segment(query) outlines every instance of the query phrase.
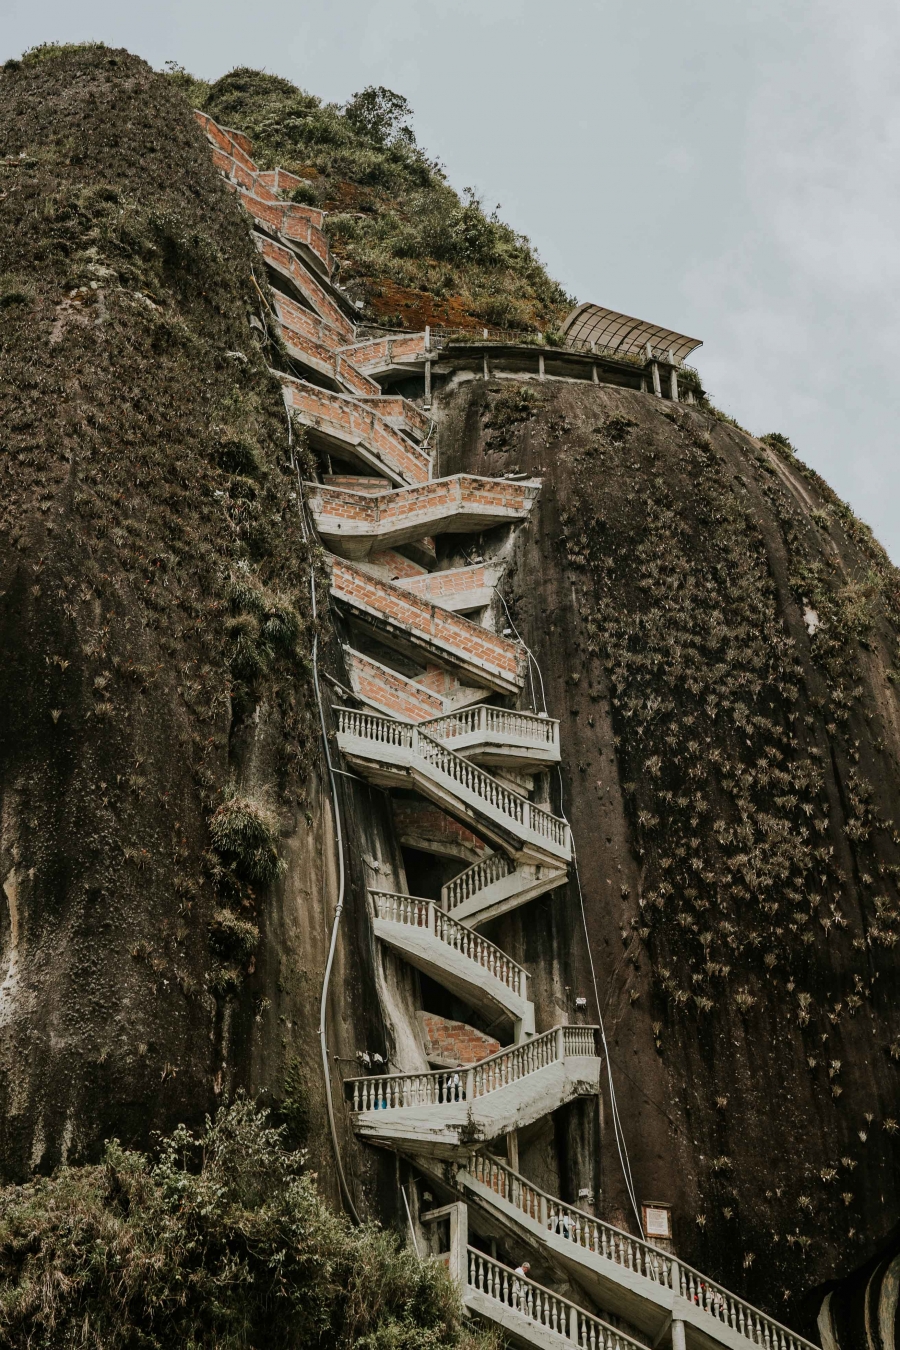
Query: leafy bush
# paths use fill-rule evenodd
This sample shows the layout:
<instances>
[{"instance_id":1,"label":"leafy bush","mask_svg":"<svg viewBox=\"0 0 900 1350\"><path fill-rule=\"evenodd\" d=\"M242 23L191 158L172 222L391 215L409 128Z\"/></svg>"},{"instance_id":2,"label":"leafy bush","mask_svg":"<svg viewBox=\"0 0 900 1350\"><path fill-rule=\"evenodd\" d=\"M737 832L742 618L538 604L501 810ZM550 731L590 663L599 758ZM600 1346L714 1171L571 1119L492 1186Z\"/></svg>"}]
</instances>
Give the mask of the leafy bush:
<instances>
[{"instance_id":1,"label":"leafy bush","mask_svg":"<svg viewBox=\"0 0 900 1350\"><path fill-rule=\"evenodd\" d=\"M327 226L346 286L367 304L369 318L420 326L426 322L476 326L479 321L536 331L559 321L571 304L563 289L549 277L528 239L503 223L495 212L488 214L471 187L460 196L447 182L442 168L417 145L408 100L387 88L371 86L358 93L343 107L324 103L277 76L242 68L205 87L178 69L171 74L217 122L244 132L252 139L254 157L264 168L280 165L314 183L300 190L304 201L313 199L329 211Z\"/></svg>"},{"instance_id":2,"label":"leafy bush","mask_svg":"<svg viewBox=\"0 0 900 1350\"><path fill-rule=\"evenodd\" d=\"M270 885L284 869L277 848L278 833L276 821L266 808L247 798L232 794L218 807L209 824L213 848L224 864L246 882Z\"/></svg>"},{"instance_id":3,"label":"leafy bush","mask_svg":"<svg viewBox=\"0 0 900 1350\"><path fill-rule=\"evenodd\" d=\"M316 1192L314 1176L303 1173L303 1155L286 1150L283 1133L248 1101L239 1098L196 1133L181 1125L162 1142L155 1157L126 1150L112 1140L100 1166L62 1169L56 1176L0 1191L0 1338L6 1348L87 1346L113 1350L188 1350L244 1350L250 1346L303 1350L307 1347L368 1347L372 1350L436 1350L440 1347L476 1348L487 1343L463 1328L459 1300L441 1264L421 1263L390 1234L370 1224L356 1230L327 1207Z\"/></svg>"},{"instance_id":4,"label":"leafy bush","mask_svg":"<svg viewBox=\"0 0 900 1350\"><path fill-rule=\"evenodd\" d=\"M275 657L279 653L289 658L295 655L301 631L301 620L294 606L282 595L265 589L247 575L236 575L230 582L228 594L230 605L235 616L228 625L230 641L229 662L232 673L238 679L252 683L268 670ZM246 480L251 489L252 480Z\"/></svg>"}]
</instances>

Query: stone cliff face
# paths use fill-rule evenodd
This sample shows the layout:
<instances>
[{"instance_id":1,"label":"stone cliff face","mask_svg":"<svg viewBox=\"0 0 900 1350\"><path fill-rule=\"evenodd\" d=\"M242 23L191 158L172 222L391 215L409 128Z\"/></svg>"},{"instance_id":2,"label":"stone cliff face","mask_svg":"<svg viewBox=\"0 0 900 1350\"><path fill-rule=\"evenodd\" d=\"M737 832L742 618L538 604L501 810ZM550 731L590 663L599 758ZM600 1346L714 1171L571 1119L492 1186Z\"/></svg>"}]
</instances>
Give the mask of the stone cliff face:
<instances>
[{"instance_id":1,"label":"stone cliff face","mask_svg":"<svg viewBox=\"0 0 900 1350\"><path fill-rule=\"evenodd\" d=\"M849 1271L885 1239L896 1217L897 1077L896 961L898 829L897 581L883 553L822 482L790 455L687 407L615 390L546 381L514 395L507 381L452 384L440 396L440 472L541 472L544 482L534 531L524 534L507 597L516 624L540 664L546 701L562 718L564 804L574 830L587 923L633 1170L642 1198L672 1201L678 1252L763 1305L798 1315L797 1296L840 1271ZM570 884L567 919L556 921L546 900L499 923L495 940L508 947L516 925L526 949L561 950L559 985L592 998L577 895ZM606 1213L628 1219L610 1130L606 1130L602 1168Z\"/></svg>"},{"instance_id":2,"label":"stone cliff face","mask_svg":"<svg viewBox=\"0 0 900 1350\"><path fill-rule=\"evenodd\" d=\"M215 174L205 140L179 93L128 54L92 48L0 72L0 630L5 657L0 673L0 1157L7 1178L93 1157L110 1133L136 1145L243 1087L269 1101L310 1149L324 1187L337 1199L318 1038L319 1001L337 896L335 799L344 831L349 877L328 1006L337 1131L356 1207L390 1220L409 1166L352 1139L339 1092L362 1050L408 1072L428 1067L416 1012L456 1019L461 1010L372 937L366 888L434 896L478 843L457 831L450 846L418 801L342 776L334 800L323 771L310 678L309 568L319 568L322 665L346 697L345 620L329 615L321 551L304 537L296 479L318 471L301 438L289 447L280 386L268 371L284 350L256 345L274 304L239 206ZM544 483L528 527L501 539L509 620L534 655L524 704L562 719L562 774L550 776L550 806L571 821L579 879L485 925L484 933L528 969L539 1027L595 1017L595 980L638 1199L672 1204L677 1252L779 1317L810 1325L806 1295L867 1262L887 1238L897 1213L900 1032L896 1010L900 812L896 573L866 531L787 447L757 441L709 413L628 390L561 379L473 378L435 379L436 476L530 474ZM595 1194L597 1215L632 1228L606 1097L571 1103L519 1139L520 1169L558 1195ZM215 816L236 801L275 840L284 868L270 885L216 843Z\"/></svg>"}]
</instances>

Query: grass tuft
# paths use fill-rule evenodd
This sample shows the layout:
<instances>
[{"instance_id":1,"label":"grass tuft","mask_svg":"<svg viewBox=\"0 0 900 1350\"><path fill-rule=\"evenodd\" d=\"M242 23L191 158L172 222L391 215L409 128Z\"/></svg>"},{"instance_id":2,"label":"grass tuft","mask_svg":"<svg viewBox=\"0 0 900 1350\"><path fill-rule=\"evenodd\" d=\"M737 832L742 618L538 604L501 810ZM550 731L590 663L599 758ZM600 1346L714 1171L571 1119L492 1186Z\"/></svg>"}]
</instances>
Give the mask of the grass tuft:
<instances>
[{"instance_id":1,"label":"grass tuft","mask_svg":"<svg viewBox=\"0 0 900 1350\"><path fill-rule=\"evenodd\" d=\"M213 849L225 866L231 868L242 880L268 886L280 875L284 866L278 854L278 829L276 820L268 809L254 800L232 793L217 809L209 823Z\"/></svg>"}]
</instances>

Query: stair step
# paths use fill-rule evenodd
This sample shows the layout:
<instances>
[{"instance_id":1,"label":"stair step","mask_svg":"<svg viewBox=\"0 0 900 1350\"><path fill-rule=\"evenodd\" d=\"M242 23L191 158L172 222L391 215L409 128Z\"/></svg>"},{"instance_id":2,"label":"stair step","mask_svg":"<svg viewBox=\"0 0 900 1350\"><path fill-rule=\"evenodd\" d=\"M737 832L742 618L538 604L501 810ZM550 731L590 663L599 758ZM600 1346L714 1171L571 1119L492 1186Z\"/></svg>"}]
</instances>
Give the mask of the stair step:
<instances>
[{"instance_id":1,"label":"stair step","mask_svg":"<svg viewBox=\"0 0 900 1350\"><path fill-rule=\"evenodd\" d=\"M503 693L517 693L525 683L527 656L523 648L465 618L406 591L390 582L371 576L358 566L339 558L332 558L332 595L348 607L355 617L374 630L379 640L421 661L429 661L455 669L467 683Z\"/></svg>"},{"instance_id":2,"label":"stair step","mask_svg":"<svg viewBox=\"0 0 900 1350\"><path fill-rule=\"evenodd\" d=\"M367 405L347 395L334 393L275 371L282 383L285 401L290 411L310 430L312 437L340 455L352 458L401 485L427 482L430 471L430 458L413 443L385 422Z\"/></svg>"},{"instance_id":3,"label":"stair step","mask_svg":"<svg viewBox=\"0 0 900 1350\"><path fill-rule=\"evenodd\" d=\"M456 994L491 1021L504 1017L518 1025L514 1032L517 1041L534 1033L534 1008L528 997L528 976L524 969L493 944L444 913L436 901L370 889L375 935L402 953L408 961Z\"/></svg>"},{"instance_id":4,"label":"stair step","mask_svg":"<svg viewBox=\"0 0 900 1350\"><path fill-rule=\"evenodd\" d=\"M460 922L477 925L504 914L565 883L568 877L567 867L560 865L516 865L500 852L475 863L442 888L442 908Z\"/></svg>"}]
</instances>

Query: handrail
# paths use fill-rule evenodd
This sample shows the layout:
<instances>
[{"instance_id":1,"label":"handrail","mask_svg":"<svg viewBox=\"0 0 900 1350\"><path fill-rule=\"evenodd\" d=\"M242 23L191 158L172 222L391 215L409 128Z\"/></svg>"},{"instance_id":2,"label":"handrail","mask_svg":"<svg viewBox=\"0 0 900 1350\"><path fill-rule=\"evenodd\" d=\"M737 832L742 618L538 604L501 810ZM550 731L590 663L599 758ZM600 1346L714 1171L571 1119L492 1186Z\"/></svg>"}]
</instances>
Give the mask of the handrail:
<instances>
[{"instance_id":1,"label":"handrail","mask_svg":"<svg viewBox=\"0 0 900 1350\"><path fill-rule=\"evenodd\" d=\"M571 339L567 338L563 350L576 352L605 359L610 359L642 367L646 364L647 359L645 351L638 353L626 352L610 347L599 347L579 339ZM668 364L668 353L663 357L658 357L654 355L653 359Z\"/></svg>"},{"instance_id":2,"label":"handrail","mask_svg":"<svg viewBox=\"0 0 900 1350\"><path fill-rule=\"evenodd\" d=\"M352 1111L389 1110L470 1102L511 1084L569 1056L597 1057L597 1026L559 1026L520 1044L502 1049L472 1065L457 1068L416 1073L383 1074L344 1080L345 1089L352 1098Z\"/></svg>"},{"instance_id":3,"label":"handrail","mask_svg":"<svg viewBox=\"0 0 900 1350\"><path fill-rule=\"evenodd\" d=\"M476 1249L468 1245L467 1252L466 1281L468 1288L531 1320L545 1329L587 1350L647 1350L640 1343L561 1296Z\"/></svg>"},{"instance_id":4,"label":"handrail","mask_svg":"<svg viewBox=\"0 0 900 1350\"><path fill-rule=\"evenodd\" d=\"M495 853L464 870L442 888L442 905L448 913L496 882L512 874L515 870L514 864L503 853Z\"/></svg>"},{"instance_id":5,"label":"handrail","mask_svg":"<svg viewBox=\"0 0 900 1350\"><path fill-rule=\"evenodd\" d=\"M418 723L419 729L441 740L477 734L515 737L521 740L528 740L540 745L554 746L558 744L559 721L539 714L499 708L488 704L478 704L466 708L445 713Z\"/></svg>"},{"instance_id":6,"label":"handrail","mask_svg":"<svg viewBox=\"0 0 900 1350\"><path fill-rule=\"evenodd\" d=\"M448 945L505 985L516 995L524 999L527 995L528 973L497 946L446 914L436 901L398 893L370 890L377 919L407 926L427 929L439 941Z\"/></svg>"},{"instance_id":7,"label":"handrail","mask_svg":"<svg viewBox=\"0 0 900 1350\"><path fill-rule=\"evenodd\" d=\"M476 1182L493 1191L541 1228L675 1293L765 1350L820 1350L817 1346L741 1299L697 1270L648 1243L552 1196L491 1155L476 1153L471 1160L470 1174Z\"/></svg>"},{"instance_id":8,"label":"handrail","mask_svg":"<svg viewBox=\"0 0 900 1350\"><path fill-rule=\"evenodd\" d=\"M568 823L500 784L496 779L447 747L433 737L419 731L418 726L399 722L388 716L336 706L339 734L349 735L376 745L392 746L408 750L410 755L452 781L458 787L475 795L515 827L522 827L546 839L560 849L570 848Z\"/></svg>"}]
</instances>

